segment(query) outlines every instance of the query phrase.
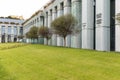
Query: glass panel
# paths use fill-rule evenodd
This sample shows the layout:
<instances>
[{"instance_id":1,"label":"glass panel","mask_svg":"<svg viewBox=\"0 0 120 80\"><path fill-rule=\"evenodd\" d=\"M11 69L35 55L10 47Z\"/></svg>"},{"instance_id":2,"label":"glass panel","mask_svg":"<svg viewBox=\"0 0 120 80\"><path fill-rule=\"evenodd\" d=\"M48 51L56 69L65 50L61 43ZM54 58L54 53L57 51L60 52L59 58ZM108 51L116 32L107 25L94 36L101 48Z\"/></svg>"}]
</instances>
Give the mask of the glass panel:
<instances>
[{"instance_id":1,"label":"glass panel","mask_svg":"<svg viewBox=\"0 0 120 80\"><path fill-rule=\"evenodd\" d=\"M12 34L11 33L11 26L8 26L8 35Z\"/></svg>"},{"instance_id":2,"label":"glass panel","mask_svg":"<svg viewBox=\"0 0 120 80\"><path fill-rule=\"evenodd\" d=\"M14 26L14 35L17 35L17 28L18 27Z\"/></svg>"},{"instance_id":3,"label":"glass panel","mask_svg":"<svg viewBox=\"0 0 120 80\"><path fill-rule=\"evenodd\" d=\"M2 26L2 32L1 30L3 36L5 33L5 26Z\"/></svg>"}]
</instances>

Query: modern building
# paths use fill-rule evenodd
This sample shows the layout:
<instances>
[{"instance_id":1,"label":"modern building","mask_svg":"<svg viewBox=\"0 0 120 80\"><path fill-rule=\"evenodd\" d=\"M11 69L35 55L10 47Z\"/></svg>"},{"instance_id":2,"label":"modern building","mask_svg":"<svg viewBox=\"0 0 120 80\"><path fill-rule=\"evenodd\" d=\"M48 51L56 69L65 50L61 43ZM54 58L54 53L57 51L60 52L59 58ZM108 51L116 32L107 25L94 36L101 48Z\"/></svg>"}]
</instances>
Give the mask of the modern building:
<instances>
[{"instance_id":1,"label":"modern building","mask_svg":"<svg viewBox=\"0 0 120 80\"><path fill-rule=\"evenodd\" d=\"M44 18L43 11L41 10L39 10L36 12L28 19L23 23L21 24L25 27L23 27L24 31L23 35L24 33L24 37L25 35L26 37L26 33L30 30L30 28L34 26L35 27L39 27L44 25ZM43 38L39 38L38 42L35 38L34 43L36 43L44 44L44 39ZM31 43L33 41L30 39L28 39L25 37L25 41L28 43Z\"/></svg>"},{"instance_id":2,"label":"modern building","mask_svg":"<svg viewBox=\"0 0 120 80\"><path fill-rule=\"evenodd\" d=\"M19 17L19 18L14 16L10 16L8 17L0 17L0 43L11 42L17 42L19 40L18 37L19 36L23 35L23 28L22 23L25 21L21 18L23 17Z\"/></svg>"},{"instance_id":3,"label":"modern building","mask_svg":"<svg viewBox=\"0 0 120 80\"><path fill-rule=\"evenodd\" d=\"M42 25L50 27L51 22L56 18L60 17L62 15L71 13L69 14L71 14L75 17L78 22L77 26L74 26L78 28L79 28L80 32L76 35L71 35L67 36L67 46L70 47L88 49L93 49L103 51L120 51L120 26L116 20L115 19L115 14L116 16L119 12L120 14L120 4L119 6L120 0L52 0L45 5L43 10L38 14L42 14L42 18L43 18L40 22L36 22L36 23L40 23L41 22L45 24L42 24ZM51 42L50 40L49 45L59 46L63 46L63 38L59 37L59 36L54 34L52 37ZM25 29L25 31L29 30L30 26L28 25L29 24L34 21L41 16L33 15L38 17L33 17L29 19L29 23L28 22L28 21L24 23L25 25L23 25ZM46 42L44 39L44 43Z\"/></svg>"}]
</instances>

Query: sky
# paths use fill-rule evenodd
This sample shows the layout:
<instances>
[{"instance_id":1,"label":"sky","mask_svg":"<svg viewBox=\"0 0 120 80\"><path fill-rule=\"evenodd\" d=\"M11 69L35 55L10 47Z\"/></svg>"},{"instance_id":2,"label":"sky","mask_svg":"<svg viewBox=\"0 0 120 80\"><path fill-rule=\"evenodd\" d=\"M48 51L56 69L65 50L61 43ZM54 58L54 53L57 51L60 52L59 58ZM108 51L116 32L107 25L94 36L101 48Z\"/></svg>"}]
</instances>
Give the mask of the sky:
<instances>
[{"instance_id":1,"label":"sky","mask_svg":"<svg viewBox=\"0 0 120 80\"><path fill-rule=\"evenodd\" d=\"M10 15L24 16L22 17L25 19L29 18L32 14L42 8L45 4L49 2L51 0L0 0L0 16L5 17L9 16Z\"/></svg>"}]
</instances>

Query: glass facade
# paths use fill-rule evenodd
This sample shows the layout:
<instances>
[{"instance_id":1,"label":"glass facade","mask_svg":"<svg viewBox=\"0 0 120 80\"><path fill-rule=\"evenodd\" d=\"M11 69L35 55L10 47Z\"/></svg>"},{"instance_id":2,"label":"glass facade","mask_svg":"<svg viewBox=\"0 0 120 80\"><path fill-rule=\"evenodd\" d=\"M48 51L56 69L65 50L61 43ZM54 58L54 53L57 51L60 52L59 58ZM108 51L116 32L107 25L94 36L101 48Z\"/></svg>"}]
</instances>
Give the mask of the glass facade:
<instances>
[{"instance_id":1,"label":"glass facade","mask_svg":"<svg viewBox=\"0 0 120 80\"><path fill-rule=\"evenodd\" d=\"M2 26L1 32L3 36L5 33L5 26Z\"/></svg>"},{"instance_id":2,"label":"glass facade","mask_svg":"<svg viewBox=\"0 0 120 80\"><path fill-rule=\"evenodd\" d=\"M10 25L9 27L8 25L8 35L10 35L12 30Z\"/></svg>"},{"instance_id":3,"label":"glass facade","mask_svg":"<svg viewBox=\"0 0 120 80\"><path fill-rule=\"evenodd\" d=\"M2 36L1 42L4 43L5 41L5 26L2 26L1 30Z\"/></svg>"},{"instance_id":4,"label":"glass facade","mask_svg":"<svg viewBox=\"0 0 120 80\"><path fill-rule=\"evenodd\" d=\"M14 35L17 35L17 26L14 26Z\"/></svg>"},{"instance_id":5,"label":"glass facade","mask_svg":"<svg viewBox=\"0 0 120 80\"><path fill-rule=\"evenodd\" d=\"M23 35L23 27L20 27L20 33L19 31L20 35Z\"/></svg>"}]
</instances>

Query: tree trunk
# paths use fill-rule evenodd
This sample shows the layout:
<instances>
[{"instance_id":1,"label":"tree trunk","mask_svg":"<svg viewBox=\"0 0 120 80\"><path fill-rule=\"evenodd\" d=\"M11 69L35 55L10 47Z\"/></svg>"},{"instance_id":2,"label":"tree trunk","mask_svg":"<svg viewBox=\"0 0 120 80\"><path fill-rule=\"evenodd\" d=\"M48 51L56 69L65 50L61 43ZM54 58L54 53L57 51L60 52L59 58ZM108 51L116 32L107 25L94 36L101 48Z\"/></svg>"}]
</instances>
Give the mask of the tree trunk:
<instances>
[{"instance_id":1,"label":"tree trunk","mask_svg":"<svg viewBox=\"0 0 120 80\"><path fill-rule=\"evenodd\" d=\"M66 47L66 37L64 37L64 47Z\"/></svg>"},{"instance_id":2,"label":"tree trunk","mask_svg":"<svg viewBox=\"0 0 120 80\"><path fill-rule=\"evenodd\" d=\"M48 44L48 37L47 39L47 46Z\"/></svg>"}]
</instances>

